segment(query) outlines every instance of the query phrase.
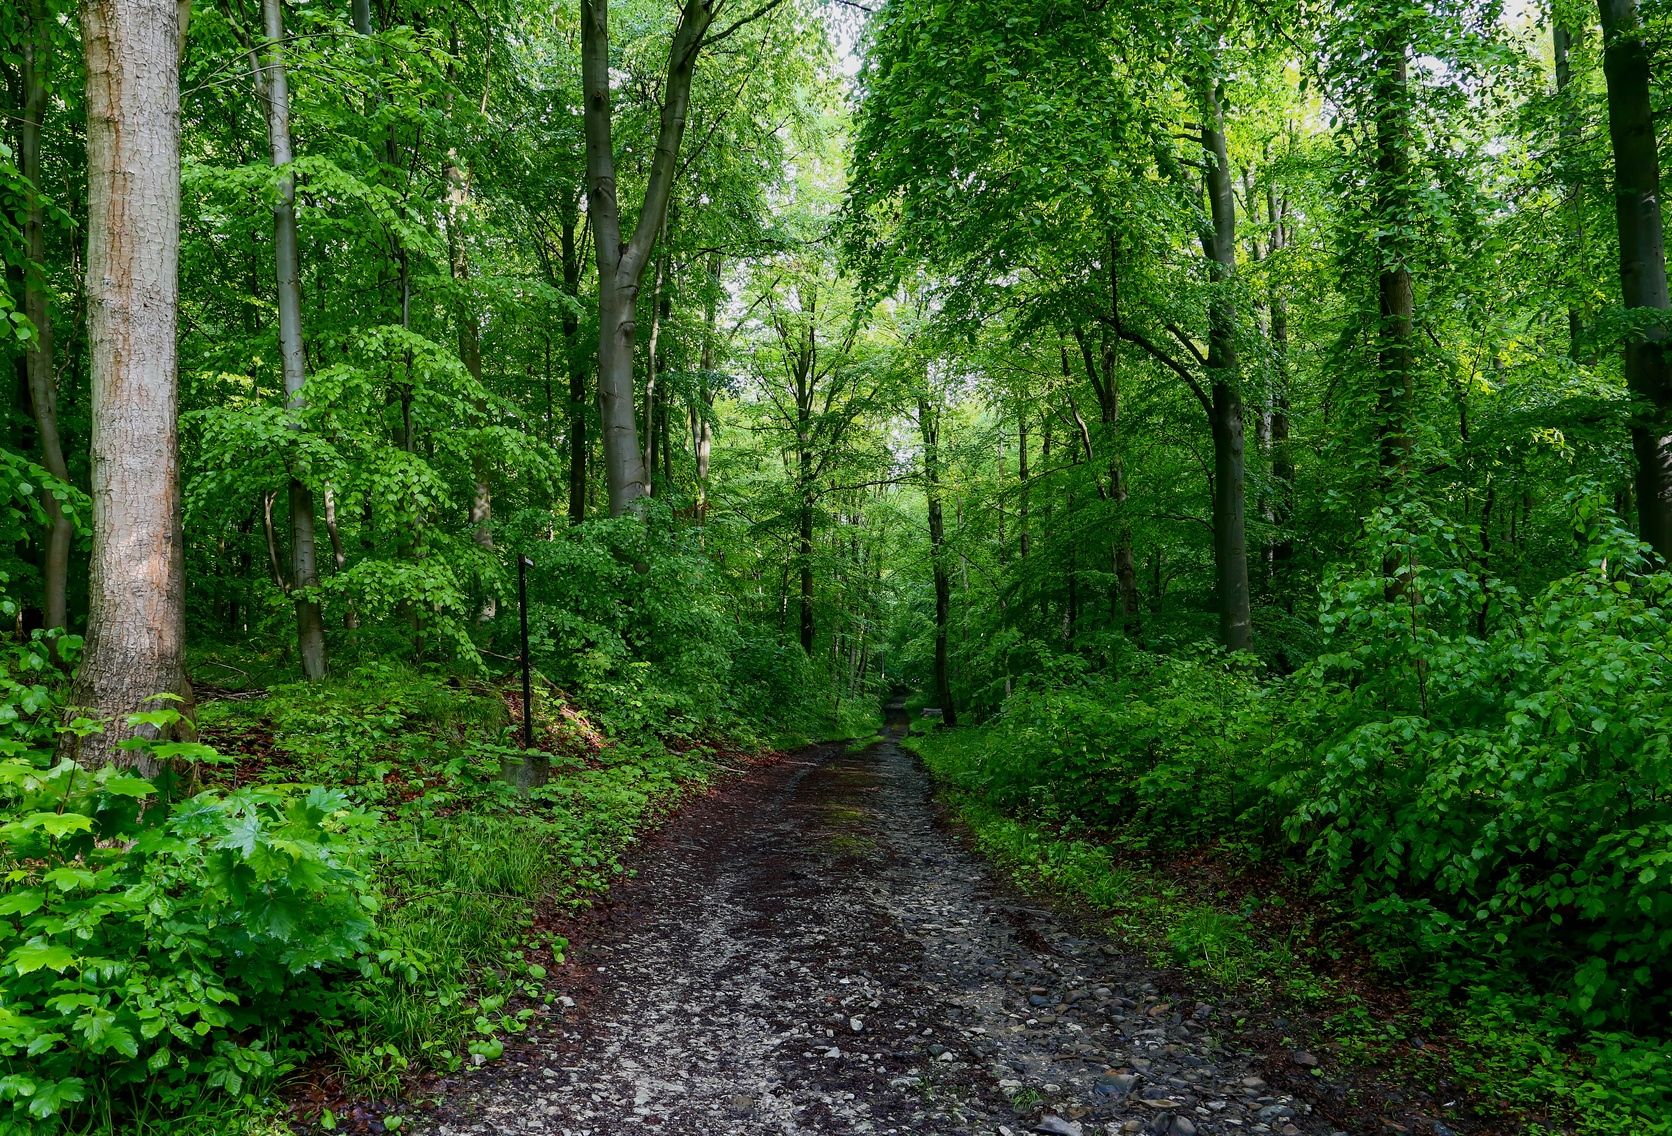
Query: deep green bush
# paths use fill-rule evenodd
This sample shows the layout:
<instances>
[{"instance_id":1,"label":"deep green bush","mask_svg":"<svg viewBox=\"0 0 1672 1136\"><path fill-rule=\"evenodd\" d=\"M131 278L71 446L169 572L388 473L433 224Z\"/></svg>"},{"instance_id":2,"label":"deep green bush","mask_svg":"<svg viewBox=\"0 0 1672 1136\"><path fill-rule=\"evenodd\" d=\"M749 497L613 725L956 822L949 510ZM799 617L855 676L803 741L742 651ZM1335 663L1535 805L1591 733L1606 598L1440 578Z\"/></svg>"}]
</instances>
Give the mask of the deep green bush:
<instances>
[{"instance_id":1,"label":"deep green bush","mask_svg":"<svg viewBox=\"0 0 1672 1136\"><path fill-rule=\"evenodd\" d=\"M250 1079L271 1072L275 1057L263 1034L298 1019L334 1015L335 1001L326 980L367 948L375 902L360 866L369 819L336 791L254 787L168 799L157 783L108 766L92 771L7 743L0 764L0 952L0 1108L49 1126L86 1103L104 1114L139 1101L184 1103L208 1086L239 1096ZM171 743L152 747L155 756L173 762L204 758L201 747Z\"/></svg>"},{"instance_id":2,"label":"deep green bush","mask_svg":"<svg viewBox=\"0 0 1672 1136\"><path fill-rule=\"evenodd\" d=\"M982 749L980 766L968 775L1000 806L1104 826L1132 824L1134 833L1161 846L1177 846L1216 836L1247 807L1252 789L1240 760L1253 719L1251 707L1259 689L1244 663L1211 653L1166 657L1131 651L1122 654L1111 673L1092 674L1064 659L1048 670L1055 681L1025 683L1005 704Z\"/></svg>"},{"instance_id":3,"label":"deep green bush","mask_svg":"<svg viewBox=\"0 0 1672 1136\"><path fill-rule=\"evenodd\" d=\"M1588 551L1588 566L1529 599L1474 571L1463 538L1420 508L1377 514L1362 569L1339 573L1328 590L1323 615L1328 649L1277 693L1278 719L1266 762L1272 772L1272 815L1304 847L1324 886L1348 888L1353 906L1392 940L1410 941L1457 982L1518 968L1555 977L1580 1021L1594 1025L1663 1019L1672 985L1672 743L1672 575L1649 570L1637 543L1604 508L1584 497L1575 499L1576 534ZM1398 563L1400 587L1388 588L1383 564Z\"/></svg>"},{"instance_id":4,"label":"deep green bush","mask_svg":"<svg viewBox=\"0 0 1672 1136\"><path fill-rule=\"evenodd\" d=\"M1388 952L1425 967L1447 984L1554 991L1573 1020L1590 1027L1654 1025L1672 1004L1672 692L1672 574L1652 570L1643 548L1597 498L1577 491L1569 503L1586 566L1528 598L1482 572L1468 536L1416 503L1372 515L1358 560L1331 573L1321 609L1322 653L1293 676L1263 685L1240 663L1214 653L1161 656L1118 650L1102 669L1081 656L1059 655L1015 691L979 741L976 756L951 770L961 786L1018 815L1122 828L1124 839L1166 849L1226 836L1303 858L1315 885L1334 894Z\"/></svg>"}]
</instances>

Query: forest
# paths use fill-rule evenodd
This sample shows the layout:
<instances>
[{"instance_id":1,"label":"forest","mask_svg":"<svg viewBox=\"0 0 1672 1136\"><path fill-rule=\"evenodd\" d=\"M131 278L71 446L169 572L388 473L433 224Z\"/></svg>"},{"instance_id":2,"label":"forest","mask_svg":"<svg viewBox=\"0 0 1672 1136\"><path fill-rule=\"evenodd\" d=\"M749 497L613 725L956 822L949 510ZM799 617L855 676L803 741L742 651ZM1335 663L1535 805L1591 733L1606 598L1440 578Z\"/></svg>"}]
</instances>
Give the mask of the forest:
<instances>
[{"instance_id":1,"label":"forest","mask_svg":"<svg viewBox=\"0 0 1672 1136\"><path fill-rule=\"evenodd\" d=\"M0 12L0 360L11 373L0 445L0 1133L688 1132L1672 1134L1672 326L1660 165L1672 136L1672 3L1638 0L8 0Z\"/></svg>"}]
</instances>

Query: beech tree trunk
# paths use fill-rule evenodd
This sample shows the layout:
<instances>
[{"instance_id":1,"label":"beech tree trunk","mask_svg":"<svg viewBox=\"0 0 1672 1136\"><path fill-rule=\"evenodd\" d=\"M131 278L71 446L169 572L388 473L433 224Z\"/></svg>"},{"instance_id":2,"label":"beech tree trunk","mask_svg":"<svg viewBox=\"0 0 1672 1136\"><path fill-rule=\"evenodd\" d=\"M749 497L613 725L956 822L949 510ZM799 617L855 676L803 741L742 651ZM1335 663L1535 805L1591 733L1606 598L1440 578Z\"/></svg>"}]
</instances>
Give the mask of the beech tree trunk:
<instances>
[{"instance_id":1,"label":"beech tree trunk","mask_svg":"<svg viewBox=\"0 0 1672 1136\"><path fill-rule=\"evenodd\" d=\"M814 582L812 561L813 543L814 500L810 493L804 492L798 504L797 564L799 583L799 628L800 642L805 653L811 655L815 641ZM803 453L802 467L804 474L811 463L810 455Z\"/></svg>"},{"instance_id":2,"label":"beech tree trunk","mask_svg":"<svg viewBox=\"0 0 1672 1136\"><path fill-rule=\"evenodd\" d=\"M462 231L466 214L470 206L469 176L456 160L448 160L443 167L448 189L448 209L447 232L450 270L452 277L465 293L461 299L458 348L461 361L477 387L481 388L483 378L480 319L468 291L470 275L469 257ZM490 554L495 548L492 532L492 494L488 458L482 446L478 445L472 451L473 492L468 517L475 543ZM497 600L489 594L483 600L478 613L479 622L493 620L497 612ZM477 399L476 408L479 415L485 414L485 401Z\"/></svg>"},{"instance_id":3,"label":"beech tree trunk","mask_svg":"<svg viewBox=\"0 0 1672 1136\"><path fill-rule=\"evenodd\" d=\"M1269 519L1276 533L1266 548L1268 583L1274 583L1280 566L1292 558L1293 542L1284 531L1292 520L1295 470L1289 441L1290 434L1288 311L1286 297L1280 284L1273 275L1268 300L1270 341L1275 371L1270 399L1268 438L1273 486ZM1287 247L1286 208L1279 198L1274 185L1267 184L1267 207L1272 226L1269 250L1273 256Z\"/></svg>"},{"instance_id":4,"label":"beech tree trunk","mask_svg":"<svg viewBox=\"0 0 1672 1136\"><path fill-rule=\"evenodd\" d=\"M1658 153L1651 99L1651 70L1636 0L1598 0L1604 39L1604 71L1608 95L1609 127L1615 166L1614 192L1619 243L1622 298L1626 309L1664 312L1672 307L1669 297L1661 213ZM1659 319L1634 334L1624 347L1625 379L1638 403L1631 431L1635 461L1640 535L1663 561L1672 561L1672 370L1668 358L1668 330L1665 319Z\"/></svg>"},{"instance_id":5,"label":"beech tree trunk","mask_svg":"<svg viewBox=\"0 0 1672 1136\"><path fill-rule=\"evenodd\" d=\"M699 382L700 400L691 407L693 417L693 442L696 478L696 517L699 524L705 524L709 506L709 483L713 436L712 409L718 393L718 384L714 382L715 346L718 324L718 300L722 262L720 253L711 253L708 267L710 279L705 309L705 329L699 364L700 375Z\"/></svg>"},{"instance_id":6,"label":"beech tree trunk","mask_svg":"<svg viewBox=\"0 0 1672 1136\"><path fill-rule=\"evenodd\" d=\"M43 0L28 0L26 33L22 45L21 75L24 99L18 130L20 171L31 192L22 227L24 239L24 312L36 332L25 357L28 393L44 469L63 482L70 480L57 423L57 394L48 288L45 279L45 201L41 170L41 139L48 98L46 75L51 56L50 25ZM67 586L73 527L53 493L41 494L48 521L42 567L44 627L67 628Z\"/></svg>"},{"instance_id":7,"label":"beech tree trunk","mask_svg":"<svg viewBox=\"0 0 1672 1136\"><path fill-rule=\"evenodd\" d=\"M271 161L280 172L273 212L280 351L287 404L292 415L298 415L304 405L305 365L294 175L287 170L293 159L289 117L288 76L285 60L282 0L261 0L265 44L255 72L257 92L265 108ZM322 612L318 597L318 575L315 508L311 490L293 472L287 489L291 526L291 589L296 613L299 656L304 677L316 681L326 674L327 658ZM292 429L301 430L300 422L293 419Z\"/></svg>"},{"instance_id":8,"label":"beech tree trunk","mask_svg":"<svg viewBox=\"0 0 1672 1136\"><path fill-rule=\"evenodd\" d=\"M124 719L162 694L179 696L190 714L191 689L184 669L184 582L180 507L176 336L180 218L179 11L175 0L84 0L80 8L87 81L88 256L86 269L91 405L91 480L93 539L89 584L90 611L86 648L72 688L71 709L108 722L105 732L80 739L64 734L63 751L86 765L127 764L151 773L156 765L136 751L119 749L116 744L136 731Z\"/></svg>"},{"instance_id":9,"label":"beech tree trunk","mask_svg":"<svg viewBox=\"0 0 1672 1136\"><path fill-rule=\"evenodd\" d=\"M1246 551L1244 410L1240 387L1235 302L1230 290L1236 273L1236 227L1234 191L1224 132L1223 107L1219 88L1212 84L1206 91L1202 145L1208 156L1206 177L1211 227L1202 234L1213 287L1208 306L1209 342L1206 368L1211 386L1209 413L1214 452L1213 531L1222 642L1229 651L1248 650L1252 644L1251 605Z\"/></svg>"},{"instance_id":10,"label":"beech tree trunk","mask_svg":"<svg viewBox=\"0 0 1672 1136\"><path fill-rule=\"evenodd\" d=\"M1018 474L1019 488L1018 551L1019 559L1026 560L1031 550L1030 515L1030 499L1031 489L1028 464L1028 414L1025 406L1018 414Z\"/></svg>"},{"instance_id":11,"label":"beech tree trunk","mask_svg":"<svg viewBox=\"0 0 1672 1136\"><path fill-rule=\"evenodd\" d=\"M1579 139L1578 119L1569 89L1572 77L1571 52L1573 37L1571 30L1558 19L1552 19L1552 40L1555 84L1560 120L1558 169L1569 197L1570 235L1569 264L1580 265L1584 236L1583 205L1579 198L1578 180L1573 171ZM1579 306L1570 295L1567 307L1570 343L1570 358L1577 361L1583 357L1584 317ZM1570 280L1570 290L1578 282Z\"/></svg>"},{"instance_id":12,"label":"beech tree trunk","mask_svg":"<svg viewBox=\"0 0 1672 1136\"><path fill-rule=\"evenodd\" d=\"M568 429L570 456L568 500L568 519L573 526L586 519L588 441L585 416L588 393L586 389L587 370L580 355L578 342L579 320L573 311L565 310L562 323L567 371L569 408ZM560 248L564 291L571 299L579 296L581 273L580 252L577 241L578 212L570 209L562 219Z\"/></svg>"},{"instance_id":13,"label":"beech tree trunk","mask_svg":"<svg viewBox=\"0 0 1672 1136\"><path fill-rule=\"evenodd\" d=\"M1407 54L1408 38L1401 20L1390 20L1377 37L1375 46L1374 115L1376 166L1375 211L1382 234L1378 242L1379 376L1376 425L1382 486L1385 493L1406 469L1415 443L1411 417L1414 386L1414 295L1409 263L1411 240L1399 235L1407 229L1411 204L1412 139Z\"/></svg>"},{"instance_id":14,"label":"beech tree trunk","mask_svg":"<svg viewBox=\"0 0 1672 1136\"><path fill-rule=\"evenodd\" d=\"M942 711L944 725L956 726L956 712L950 685L948 650L948 633L950 598L950 582L944 559L944 529L940 487L938 437L939 427L938 410L932 407L928 398L920 395L918 402L919 425L924 445L924 475L935 602L934 676L937 700Z\"/></svg>"},{"instance_id":15,"label":"beech tree trunk","mask_svg":"<svg viewBox=\"0 0 1672 1136\"><path fill-rule=\"evenodd\" d=\"M713 19L715 0L684 0L672 40L662 95L658 137L641 208L631 237L623 241L615 172L607 0L581 0L582 63L589 205L598 273L599 353L598 401L611 516L632 510L649 491L649 476L638 441L634 409L634 373L637 303L643 277L668 208L680 147L687 124L691 86L697 58Z\"/></svg>"}]
</instances>

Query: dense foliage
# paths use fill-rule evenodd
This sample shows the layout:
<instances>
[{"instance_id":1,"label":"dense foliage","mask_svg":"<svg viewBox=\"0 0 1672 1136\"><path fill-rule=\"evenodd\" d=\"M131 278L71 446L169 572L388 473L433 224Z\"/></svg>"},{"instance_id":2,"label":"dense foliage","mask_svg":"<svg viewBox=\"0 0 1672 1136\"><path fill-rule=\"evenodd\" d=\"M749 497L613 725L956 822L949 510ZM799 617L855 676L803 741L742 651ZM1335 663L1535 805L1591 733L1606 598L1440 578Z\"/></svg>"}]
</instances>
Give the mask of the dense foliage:
<instances>
[{"instance_id":1,"label":"dense foliage","mask_svg":"<svg viewBox=\"0 0 1672 1136\"><path fill-rule=\"evenodd\" d=\"M870 730L882 695L906 689L947 726L924 744L996 853L1118 907L1120 850L1250 860L1325 901L1394 980L1454 1002L1456 1030L1497 1030L1614 1069L1586 1123L1629 1127L1665 1104L1671 940L1672 369L1659 169L1671 44L1664 0L1509 5L1483 0L1135 4L1047 0L471 0L120 0L162 50L89 51L109 6L21 0L0 12L0 362L15 370L0 453L0 949L0 1099L41 1127L140 1124L187 1108L210 1130L272 1110L268 1087L301 1060L392 1102L411 1072L491 1060L552 995L538 980L562 954L550 917L606 889L638 829L743 750ZM165 134L180 148L123 159L173 189L109 241L112 145ZM173 255L180 295L115 303L134 251ZM110 66L177 57L158 94L105 107ZM1187 958L1237 918L1190 915ZM169 114L174 131L118 130L124 114Z\"/></svg>"}]
</instances>

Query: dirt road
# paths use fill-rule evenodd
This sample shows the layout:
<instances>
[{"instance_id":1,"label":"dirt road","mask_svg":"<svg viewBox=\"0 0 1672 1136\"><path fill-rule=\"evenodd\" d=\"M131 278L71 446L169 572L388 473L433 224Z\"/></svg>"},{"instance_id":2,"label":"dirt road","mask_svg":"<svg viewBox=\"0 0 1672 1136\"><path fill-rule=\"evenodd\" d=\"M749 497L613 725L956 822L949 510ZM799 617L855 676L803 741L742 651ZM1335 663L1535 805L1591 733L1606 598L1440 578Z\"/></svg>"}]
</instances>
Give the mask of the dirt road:
<instances>
[{"instance_id":1,"label":"dirt road","mask_svg":"<svg viewBox=\"0 0 1672 1136\"><path fill-rule=\"evenodd\" d=\"M1018 898L939 820L925 773L892 736L858 752L819 747L766 767L684 811L640 852L638 877L619 888L610 915L574 953L578 1006L517 1060L478 1072L416 1128L436 1136L511 1133L575 1136L646 1132L691 1136L733 1134L1174 1133L1332 1133L1306 1104L1267 1086L1210 1006L1164 998L1154 973L1046 909Z\"/></svg>"}]
</instances>

